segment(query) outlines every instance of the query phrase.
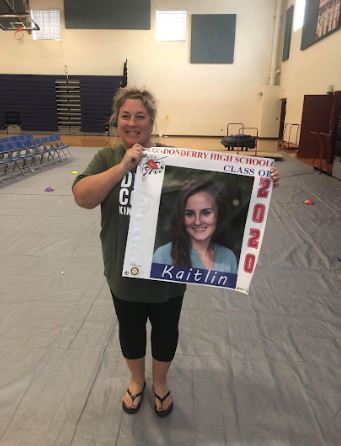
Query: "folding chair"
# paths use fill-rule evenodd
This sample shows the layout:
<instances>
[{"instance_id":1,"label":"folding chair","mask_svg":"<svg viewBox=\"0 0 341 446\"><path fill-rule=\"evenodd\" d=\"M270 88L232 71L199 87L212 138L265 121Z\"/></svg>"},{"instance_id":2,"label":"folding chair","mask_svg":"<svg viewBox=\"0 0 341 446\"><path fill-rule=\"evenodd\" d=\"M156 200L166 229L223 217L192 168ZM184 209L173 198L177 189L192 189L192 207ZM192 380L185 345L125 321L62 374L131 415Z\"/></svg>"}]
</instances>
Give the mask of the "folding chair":
<instances>
[{"instance_id":1,"label":"folding chair","mask_svg":"<svg viewBox=\"0 0 341 446\"><path fill-rule=\"evenodd\" d=\"M55 155L59 156L58 155L55 149L50 147L50 148L46 146L44 137L40 138L33 139L31 143L32 143L31 147L36 155L40 160L40 165L47 164L51 163L50 162L50 161L55 164L57 163Z\"/></svg>"},{"instance_id":2,"label":"folding chair","mask_svg":"<svg viewBox=\"0 0 341 446\"><path fill-rule=\"evenodd\" d=\"M14 172L13 165L14 161L10 159L0 159L0 168L3 170L1 176L0 175L0 180L3 184L4 183L3 179L6 178L7 171L11 176L12 178L16 179L15 173Z\"/></svg>"},{"instance_id":3,"label":"folding chair","mask_svg":"<svg viewBox=\"0 0 341 446\"><path fill-rule=\"evenodd\" d=\"M61 151L59 146L53 142L55 142L55 140L54 135L48 135L42 138L41 138L44 145L46 149L51 151L55 156L55 160L62 162L66 159L65 153ZM61 155L61 153L64 157L64 160Z\"/></svg>"},{"instance_id":4,"label":"folding chair","mask_svg":"<svg viewBox=\"0 0 341 446\"><path fill-rule=\"evenodd\" d=\"M11 143L7 142L5 142L1 144L1 154L0 165L4 170L4 174L5 176L8 171L12 177L16 178L15 173L15 167L16 169L16 166L23 176L24 172L19 163L20 159L16 156L13 156L14 151Z\"/></svg>"},{"instance_id":5,"label":"folding chair","mask_svg":"<svg viewBox=\"0 0 341 446\"><path fill-rule=\"evenodd\" d=\"M68 148L69 146L68 144L64 144L60 139L60 136L57 134L55 134L50 136L50 139L54 146L55 148L56 146L57 150L62 152L65 157L65 160L68 159L68 155L70 159L73 159L73 157L71 153Z\"/></svg>"},{"instance_id":6,"label":"folding chair","mask_svg":"<svg viewBox=\"0 0 341 446\"><path fill-rule=\"evenodd\" d=\"M9 158L14 161L13 170L14 170L16 166L24 176L25 174L25 169L29 169L28 170L31 174L33 171L29 165L28 160L32 160L32 154L30 153L26 153L22 154L21 152L23 148L21 143L20 142L12 141L13 142L4 143L7 144L8 150L8 154L7 158Z\"/></svg>"}]
</instances>

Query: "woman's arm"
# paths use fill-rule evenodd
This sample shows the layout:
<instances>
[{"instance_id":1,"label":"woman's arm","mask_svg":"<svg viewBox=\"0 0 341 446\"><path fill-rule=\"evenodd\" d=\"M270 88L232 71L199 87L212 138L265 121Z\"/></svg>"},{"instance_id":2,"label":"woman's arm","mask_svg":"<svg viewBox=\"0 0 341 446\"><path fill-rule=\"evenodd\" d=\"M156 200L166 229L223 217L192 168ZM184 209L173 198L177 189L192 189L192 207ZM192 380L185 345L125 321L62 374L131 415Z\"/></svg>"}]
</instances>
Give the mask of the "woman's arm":
<instances>
[{"instance_id":1,"label":"woman's arm","mask_svg":"<svg viewBox=\"0 0 341 446\"><path fill-rule=\"evenodd\" d=\"M123 177L127 172L134 169L142 158L143 154L143 148L139 145L134 145L132 148L128 149L120 163L103 172L85 177L78 181L73 188L74 199L79 206L87 209L91 209L102 203L112 189Z\"/></svg>"},{"instance_id":2,"label":"woman's arm","mask_svg":"<svg viewBox=\"0 0 341 446\"><path fill-rule=\"evenodd\" d=\"M73 188L74 199L79 206L84 208L91 209L95 207L103 201L114 186L118 183L125 173L121 164L119 164L103 172L95 175L91 175L83 178L76 183Z\"/></svg>"}]
</instances>

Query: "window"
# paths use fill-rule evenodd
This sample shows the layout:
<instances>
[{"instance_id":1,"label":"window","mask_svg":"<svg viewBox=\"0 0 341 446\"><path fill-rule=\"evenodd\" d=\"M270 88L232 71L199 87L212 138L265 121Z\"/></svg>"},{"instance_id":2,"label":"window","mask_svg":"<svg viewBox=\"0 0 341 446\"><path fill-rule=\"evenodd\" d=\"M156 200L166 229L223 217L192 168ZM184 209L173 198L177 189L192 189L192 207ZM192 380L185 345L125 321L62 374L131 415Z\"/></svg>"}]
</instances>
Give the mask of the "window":
<instances>
[{"instance_id":1,"label":"window","mask_svg":"<svg viewBox=\"0 0 341 446\"><path fill-rule=\"evenodd\" d=\"M32 31L33 40L61 40L60 19L60 10L31 10L31 16L34 22L37 23L40 29L39 31Z\"/></svg>"},{"instance_id":2,"label":"window","mask_svg":"<svg viewBox=\"0 0 341 446\"><path fill-rule=\"evenodd\" d=\"M298 0L295 5L294 20L294 32L302 28L304 22L305 10L305 6L306 0Z\"/></svg>"},{"instance_id":3,"label":"window","mask_svg":"<svg viewBox=\"0 0 341 446\"><path fill-rule=\"evenodd\" d=\"M185 41L186 31L187 12L182 10L156 10L156 39L159 41Z\"/></svg>"}]
</instances>

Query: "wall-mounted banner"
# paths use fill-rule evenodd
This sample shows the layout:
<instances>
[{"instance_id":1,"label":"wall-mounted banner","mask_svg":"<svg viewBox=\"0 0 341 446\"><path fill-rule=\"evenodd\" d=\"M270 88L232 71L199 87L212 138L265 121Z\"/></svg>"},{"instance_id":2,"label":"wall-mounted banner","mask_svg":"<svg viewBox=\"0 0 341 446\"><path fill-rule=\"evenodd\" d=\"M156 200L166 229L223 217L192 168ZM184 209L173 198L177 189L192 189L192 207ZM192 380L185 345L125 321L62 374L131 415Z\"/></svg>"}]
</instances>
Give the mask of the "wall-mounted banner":
<instances>
[{"instance_id":1,"label":"wall-mounted banner","mask_svg":"<svg viewBox=\"0 0 341 446\"><path fill-rule=\"evenodd\" d=\"M126 277L188 283L232 289L247 294L260 251L269 207L272 188L270 169L273 164L273 159L230 153L166 147L153 147L145 151L145 155L137 168L131 212L130 223L122 275Z\"/></svg>"}]
</instances>

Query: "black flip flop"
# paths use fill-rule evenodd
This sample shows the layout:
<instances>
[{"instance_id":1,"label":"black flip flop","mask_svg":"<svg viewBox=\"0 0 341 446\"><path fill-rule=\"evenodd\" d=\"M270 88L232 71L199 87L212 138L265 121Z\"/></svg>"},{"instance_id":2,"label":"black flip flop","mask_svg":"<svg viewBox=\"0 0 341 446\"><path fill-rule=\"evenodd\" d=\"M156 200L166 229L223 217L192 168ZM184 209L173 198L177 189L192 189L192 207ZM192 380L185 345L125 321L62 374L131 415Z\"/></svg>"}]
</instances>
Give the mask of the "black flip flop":
<instances>
[{"instance_id":1,"label":"black flip flop","mask_svg":"<svg viewBox=\"0 0 341 446\"><path fill-rule=\"evenodd\" d=\"M154 409L156 414L160 417L164 417L168 415L172 412L173 408L173 400L171 404L167 409L163 410L164 409L158 410L156 403L155 402ZM153 389L154 393L154 397L158 399L159 400L161 404L161 408L162 408L163 403L170 395L170 391L169 391L162 397L155 393L154 387Z\"/></svg>"},{"instance_id":2,"label":"black flip flop","mask_svg":"<svg viewBox=\"0 0 341 446\"><path fill-rule=\"evenodd\" d=\"M141 397L139 404L135 407L127 407L124 402L123 400L122 403L122 407L125 412L129 414L135 414L140 408L141 404L143 400L145 388L146 387L146 383L145 381L142 391L136 394L132 394L132 393L129 388L127 388L127 392L133 402L134 402L136 398Z\"/></svg>"}]
</instances>

